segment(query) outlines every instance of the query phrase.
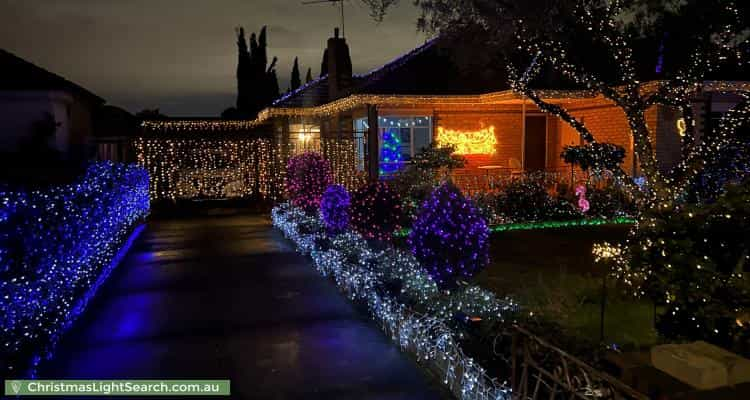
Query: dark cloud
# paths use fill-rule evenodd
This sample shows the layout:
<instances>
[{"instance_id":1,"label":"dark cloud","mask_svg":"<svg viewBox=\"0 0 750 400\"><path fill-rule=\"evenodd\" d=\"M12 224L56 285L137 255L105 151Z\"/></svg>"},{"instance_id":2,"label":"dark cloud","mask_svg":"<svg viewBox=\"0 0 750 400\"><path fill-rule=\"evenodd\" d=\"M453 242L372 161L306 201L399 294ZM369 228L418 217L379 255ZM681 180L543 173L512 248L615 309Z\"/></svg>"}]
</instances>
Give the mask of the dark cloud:
<instances>
[{"instance_id":1,"label":"dark cloud","mask_svg":"<svg viewBox=\"0 0 750 400\"><path fill-rule=\"evenodd\" d=\"M282 89L287 87L293 58L298 56L303 70L312 67L314 76L319 73L322 50L334 27L340 25L338 9L327 4L304 5L298 0L0 0L0 46L41 66L81 84L115 104L136 112L145 107L160 107L170 115L215 115L234 102L236 57L234 28L241 25L249 31L258 31L262 25L268 25L269 55L279 57L278 72ZM346 32L352 55L355 72L365 72L411 49L425 40L415 31L416 12L408 1L391 12L382 23L375 23L358 0L346 2Z\"/></svg>"}]
</instances>

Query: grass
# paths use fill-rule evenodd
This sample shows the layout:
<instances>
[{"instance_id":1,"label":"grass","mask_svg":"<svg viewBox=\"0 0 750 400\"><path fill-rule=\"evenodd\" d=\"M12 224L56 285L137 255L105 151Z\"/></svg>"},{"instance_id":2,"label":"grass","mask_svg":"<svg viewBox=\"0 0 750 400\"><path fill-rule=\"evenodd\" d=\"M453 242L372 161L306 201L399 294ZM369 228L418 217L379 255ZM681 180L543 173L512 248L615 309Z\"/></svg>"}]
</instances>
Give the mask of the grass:
<instances>
[{"instance_id":1,"label":"grass","mask_svg":"<svg viewBox=\"0 0 750 400\"><path fill-rule=\"evenodd\" d=\"M491 264L475 278L477 284L494 291L499 295L511 295L532 312L556 321L562 325L568 335L598 341L600 337L602 282L606 272L594 264L591 250L593 243L604 240L615 241L624 238L629 228L622 225L599 225L537 230L500 232L492 234L491 255ZM608 279L604 324L604 341L628 347L647 346L656 343L657 337L653 324L654 310L650 303L635 300L616 287L612 279Z\"/></svg>"}]
</instances>

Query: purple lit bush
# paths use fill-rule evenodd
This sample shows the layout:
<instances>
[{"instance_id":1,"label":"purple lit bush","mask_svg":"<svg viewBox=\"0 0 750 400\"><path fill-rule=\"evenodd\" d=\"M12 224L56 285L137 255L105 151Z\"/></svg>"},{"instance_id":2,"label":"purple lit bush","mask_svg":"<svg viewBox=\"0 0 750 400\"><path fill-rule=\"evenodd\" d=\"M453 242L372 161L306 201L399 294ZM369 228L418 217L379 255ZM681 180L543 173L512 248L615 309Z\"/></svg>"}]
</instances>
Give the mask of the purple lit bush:
<instances>
[{"instance_id":1,"label":"purple lit bush","mask_svg":"<svg viewBox=\"0 0 750 400\"><path fill-rule=\"evenodd\" d=\"M408 239L412 252L440 287L453 287L458 279L471 277L489 263L489 230L486 222L472 202L466 199L456 187L449 182L436 188L422 206L417 216Z\"/></svg>"},{"instance_id":2,"label":"purple lit bush","mask_svg":"<svg viewBox=\"0 0 750 400\"><path fill-rule=\"evenodd\" d=\"M301 208L308 212L312 212L319 207L321 198L324 192L329 185L333 183L333 178L331 166L329 162L323 158L321 154L313 152L306 152L289 159L287 166L286 189L288 198L294 206Z\"/></svg>"},{"instance_id":3,"label":"purple lit bush","mask_svg":"<svg viewBox=\"0 0 750 400\"><path fill-rule=\"evenodd\" d=\"M349 210L351 203L350 195L344 186L340 185L330 185L323 194L320 205L321 215L325 224L329 234L338 234L343 232L349 227Z\"/></svg>"},{"instance_id":4,"label":"purple lit bush","mask_svg":"<svg viewBox=\"0 0 750 400\"><path fill-rule=\"evenodd\" d=\"M352 227L365 238L386 241L391 241L394 232L401 229L404 219L400 196L383 181L379 181L360 188L352 193L351 220Z\"/></svg>"}]
</instances>

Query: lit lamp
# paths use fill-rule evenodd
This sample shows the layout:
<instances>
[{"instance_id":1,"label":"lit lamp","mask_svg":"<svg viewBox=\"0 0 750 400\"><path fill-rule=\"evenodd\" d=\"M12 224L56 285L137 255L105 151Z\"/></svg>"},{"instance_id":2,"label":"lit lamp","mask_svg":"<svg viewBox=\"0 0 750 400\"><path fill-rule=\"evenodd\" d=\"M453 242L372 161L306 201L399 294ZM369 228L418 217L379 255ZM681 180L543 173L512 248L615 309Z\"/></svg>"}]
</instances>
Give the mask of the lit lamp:
<instances>
[{"instance_id":1,"label":"lit lamp","mask_svg":"<svg viewBox=\"0 0 750 400\"><path fill-rule=\"evenodd\" d=\"M684 137L687 129L685 119L683 118L678 118L676 122L676 127L678 131L678 135L681 137Z\"/></svg>"}]
</instances>

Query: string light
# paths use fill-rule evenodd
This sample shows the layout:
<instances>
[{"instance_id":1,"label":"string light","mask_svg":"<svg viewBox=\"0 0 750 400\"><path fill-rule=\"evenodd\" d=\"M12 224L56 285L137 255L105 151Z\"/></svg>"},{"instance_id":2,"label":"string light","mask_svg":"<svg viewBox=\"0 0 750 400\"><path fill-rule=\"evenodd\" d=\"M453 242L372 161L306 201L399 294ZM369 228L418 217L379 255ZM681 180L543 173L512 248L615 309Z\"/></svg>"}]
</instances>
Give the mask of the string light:
<instances>
[{"instance_id":1,"label":"string light","mask_svg":"<svg viewBox=\"0 0 750 400\"><path fill-rule=\"evenodd\" d=\"M290 158L287 164L286 191L287 197L294 206L308 211L315 210L319 208L322 195L333 182L333 177L330 164L323 156L315 152L307 152Z\"/></svg>"},{"instance_id":2,"label":"string light","mask_svg":"<svg viewBox=\"0 0 750 400\"><path fill-rule=\"evenodd\" d=\"M195 135L203 131L196 131L183 137L165 136L149 136L137 138L134 143L137 162L149 172L150 182L150 194L152 201L206 198L245 198L257 196L274 201L283 198L287 161L298 152L295 144L274 143L271 139L234 137L218 137L208 138ZM334 181L350 188L357 187L365 180L364 161L358 156L356 139L321 139L320 149L325 159L330 162ZM169 132L170 125L161 127Z\"/></svg>"},{"instance_id":3,"label":"string light","mask_svg":"<svg viewBox=\"0 0 750 400\"><path fill-rule=\"evenodd\" d=\"M470 287L446 293L438 291L434 282L419 266L413 256L390 247L384 250L373 250L362 237L350 232L332 237L330 248L319 248L314 244L323 233L310 230L310 226L315 226L314 217L307 216L287 204L283 204L272 209L273 224L297 245L302 254L310 254L317 269L325 276L330 276L350 299L364 304L387 335L405 351L414 355L419 363L440 373L444 383L459 399L482 399L511 400L511 389L489 376L481 366L463 352L458 337L445 321L459 312L502 319L504 314L515 314L519 307L510 300L499 300L491 293L477 287ZM402 292L395 298L378 289L395 276L403 279ZM425 313L419 313L397 300L400 298L410 299L425 308Z\"/></svg>"},{"instance_id":4,"label":"string light","mask_svg":"<svg viewBox=\"0 0 750 400\"><path fill-rule=\"evenodd\" d=\"M468 131L448 130L441 127L437 127L437 136L436 141L441 146L453 146L455 149L455 154L463 155L476 154L481 154L490 155L496 152L497 139L495 135L495 129L493 125L476 131Z\"/></svg>"},{"instance_id":5,"label":"string light","mask_svg":"<svg viewBox=\"0 0 750 400\"><path fill-rule=\"evenodd\" d=\"M401 229L405 218L401 206L401 199L397 192L391 189L385 181L376 181L357 189L352 193L351 220L352 227L360 234L366 238L389 242L392 238L394 232Z\"/></svg>"},{"instance_id":6,"label":"string light","mask_svg":"<svg viewBox=\"0 0 750 400\"><path fill-rule=\"evenodd\" d=\"M385 129L383 135L379 175L389 175L397 171L402 167L403 159L401 152L401 145L400 134L397 129Z\"/></svg>"},{"instance_id":7,"label":"string light","mask_svg":"<svg viewBox=\"0 0 750 400\"><path fill-rule=\"evenodd\" d=\"M5 240L16 245L3 248L0 252L4 277L0 282L0 354L10 376L24 375L23 368L31 367L30 375L34 376L34 369L44 356L50 352L62 333L82 311L88 300L116 264L118 253L137 223L147 215L149 210L148 179L146 171L136 166L100 162L89 165L84 176L72 183L43 190L25 191L0 191L0 224L14 227L5 231Z\"/></svg>"},{"instance_id":8,"label":"string light","mask_svg":"<svg viewBox=\"0 0 750 400\"><path fill-rule=\"evenodd\" d=\"M443 184L433 191L418 212L408 239L412 252L438 284L449 287L455 285L456 279L469 279L489 263L489 232L486 221L482 218L472 203L465 198L456 187L450 184Z\"/></svg>"},{"instance_id":9,"label":"string light","mask_svg":"<svg viewBox=\"0 0 750 400\"><path fill-rule=\"evenodd\" d=\"M351 204L351 200L348 192L344 186L338 185L330 185L323 194L320 205L320 210L321 218L325 224L328 233L332 235L344 232L349 226L349 209Z\"/></svg>"}]
</instances>

